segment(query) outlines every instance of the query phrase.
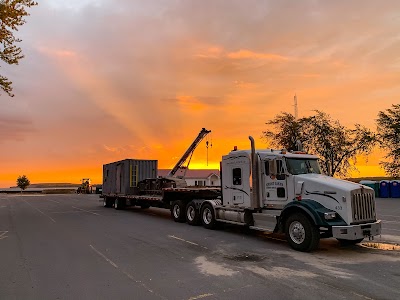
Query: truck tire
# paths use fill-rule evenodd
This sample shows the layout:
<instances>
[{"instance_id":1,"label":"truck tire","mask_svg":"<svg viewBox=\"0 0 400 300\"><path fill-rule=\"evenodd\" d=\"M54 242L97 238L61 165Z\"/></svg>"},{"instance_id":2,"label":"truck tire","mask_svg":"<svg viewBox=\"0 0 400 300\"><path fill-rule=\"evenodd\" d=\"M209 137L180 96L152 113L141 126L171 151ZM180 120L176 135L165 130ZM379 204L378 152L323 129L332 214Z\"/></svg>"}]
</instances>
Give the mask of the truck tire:
<instances>
[{"instance_id":1,"label":"truck tire","mask_svg":"<svg viewBox=\"0 0 400 300\"><path fill-rule=\"evenodd\" d=\"M354 245L360 243L365 239L363 237L362 239L350 240L341 239L337 239L339 242L341 246L347 246Z\"/></svg>"},{"instance_id":2,"label":"truck tire","mask_svg":"<svg viewBox=\"0 0 400 300\"><path fill-rule=\"evenodd\" d=\"M120 210L124 209L124 206L123 199L121 199L117 197L116 197L114 201L114 207L116 210Z\"/></svg>"},{"instance_id":3,"label":"truck tire","mask_svg":"<svg viewBox=\"0 0 400 300\"><path fill-rule=\"evenodd\" d=\"M285 230L286 238L291 247L296 250L304 252L309 252L314 250L318 247L320 238L320 233L318 228L302 213L294 213L287 218L285 225Z\"/></svg>"},{"instance_id":4,"label":"truck tire","mask_svg":"<svg viewBox=\"0 0 400 300\"><path fill-rule=\"evenodd\" d=\"M185 222L186 218L185 217L185 203L181 200L177 200L173 202L171 210L171 215L173 218L175 222L179 222L181 223Z\"/></svg>"},{"instance_id":5,"label":"truck tire","mask_svg":"<svg viewBox=\"0 0 400 300\"><path fill-rule=\"evenodd\" d=\"M201 215L201 221L203 226L208 229L212 229L216 228L217 222L215 218L215 215L213 207L209 204L207 203L201 208L201 212L200 217Z\"/></svg>"},{"instance_id":6,"label":"truck tire","mask_svg":"<svg viewBox=\"0 0 400 300\"><path fill-rule=\"evenodd\" d=\"M112 207L112 199L110 199L106 196L104 196L103 199L103 206L108 208L111 207Z\"/></svg>"},{"instance_id":7,"label":"truck tire","mask_svg":"<svg viewBox=\"0 0 400 300\"><path fill-rule=\"evenodd\" d=\"M199 225L200 217L200 213L195 204L193 201L190 201L186 207L186 222L190 225Z\"/></svg>"}]
</instances>

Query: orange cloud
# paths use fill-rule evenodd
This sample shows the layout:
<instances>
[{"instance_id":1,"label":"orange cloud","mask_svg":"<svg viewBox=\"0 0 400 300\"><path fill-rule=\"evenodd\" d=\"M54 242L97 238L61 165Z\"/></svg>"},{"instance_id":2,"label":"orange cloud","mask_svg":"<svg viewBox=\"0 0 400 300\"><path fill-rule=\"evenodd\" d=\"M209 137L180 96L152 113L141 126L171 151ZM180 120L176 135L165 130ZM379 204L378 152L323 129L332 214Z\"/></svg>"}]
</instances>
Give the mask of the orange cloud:
<instances>
[{"instance_id":1,"label":"orange cloud","mask_svg":"<svg viewBox=\"0 0 400 300\"><path fill-rule=\"evenodd\" d=\"M227 57L231 59L254 59L261 60L280 61L288 61L290 58L281 55L266 53L259 53L248 50L239 50L239 51L227 53L226 56Z\"/></svg>"}]
</instances>

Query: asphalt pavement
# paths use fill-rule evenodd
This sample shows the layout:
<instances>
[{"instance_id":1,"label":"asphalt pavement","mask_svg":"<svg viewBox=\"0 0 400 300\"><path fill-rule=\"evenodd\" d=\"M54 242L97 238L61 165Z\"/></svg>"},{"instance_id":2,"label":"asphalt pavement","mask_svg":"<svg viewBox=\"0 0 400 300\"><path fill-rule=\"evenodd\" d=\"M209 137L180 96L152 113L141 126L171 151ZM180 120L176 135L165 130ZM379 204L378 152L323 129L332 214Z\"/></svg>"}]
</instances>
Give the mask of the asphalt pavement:
<instances>
[{"instance_id":1,"label":"asphalt pavement","mask_svg":"<svg viewBox=\"0 0 400 300\"><path fill-rule=\"evenodd\" d=\"M303 253L292 250L282 237L246 230L240 227L224 225L219 230L207 230L199 226L176 223L172 220L168 210L131 208L123 211L102 207L98 195L14 195L0 194L0 299L239 299L400 299L400 251L388 251L371 249L360 246L341 247L335 239L322 240L319 249L312 253ZM377 199L377 209L379 217L383 222L383 232L378 241L400 243L400 199Z\"/></svg>"}]
</instances>

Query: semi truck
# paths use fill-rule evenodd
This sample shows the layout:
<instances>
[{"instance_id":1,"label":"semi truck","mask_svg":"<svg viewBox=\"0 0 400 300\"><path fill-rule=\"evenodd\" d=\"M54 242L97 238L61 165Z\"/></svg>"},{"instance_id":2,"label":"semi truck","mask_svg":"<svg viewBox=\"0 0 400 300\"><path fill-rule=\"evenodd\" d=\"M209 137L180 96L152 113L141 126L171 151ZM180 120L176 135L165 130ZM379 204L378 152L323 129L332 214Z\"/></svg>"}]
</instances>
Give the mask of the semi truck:
<instances>
[{"instance_id":1,"label":"semi truck","mask_svg":"<svg viewBox=\"0 0 400 300\"><path fill-rule=\"evenodd\" d=\"M177 222L186 222L191 225L201 224L208 229L213 229L220 223L234 224L252 229L284 234L289 244L293 249L305 252L313 251L318 247L320 239L333 237L345 244L358 244L365 238L372 239L381 233L381 222L376 215L374 190L364 185L338 179L322 174L318 161L318 157L301 151L292 151L268 149L256 150L254 139L249 135L251 150L233 150L221 158L221 187L186 187L183 179L171 177L157 178L157 161L126 160L103 165L103 206L122 209L128 206L155 207L170 209L173 220Z\"/></svg>"}]
</instances>

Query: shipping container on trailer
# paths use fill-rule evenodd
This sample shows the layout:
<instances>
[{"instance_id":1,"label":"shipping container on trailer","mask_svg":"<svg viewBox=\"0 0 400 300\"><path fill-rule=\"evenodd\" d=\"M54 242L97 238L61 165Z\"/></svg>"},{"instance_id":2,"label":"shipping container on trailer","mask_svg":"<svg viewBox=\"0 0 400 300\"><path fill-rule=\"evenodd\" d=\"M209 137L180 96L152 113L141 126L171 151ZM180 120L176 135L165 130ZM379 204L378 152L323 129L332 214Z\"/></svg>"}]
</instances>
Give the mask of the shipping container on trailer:
<instances>
[{"instance_id":1,"label":"shipping container on trailer","mask_svg":"<svg viewBox=\"0 0 400 300\"><path fill-rule=\"evenodd\" d=\"M137 184L141 181L150 178L157 178L157 169L158 161L156 160L125 159L123 160L103 165L103 182L102 191L103 195L133 195L137 194Z\"/></svg>"}]
</instances>

